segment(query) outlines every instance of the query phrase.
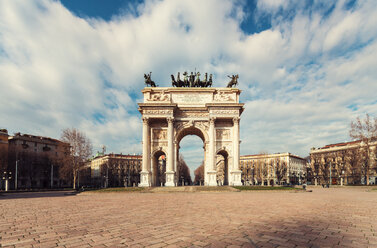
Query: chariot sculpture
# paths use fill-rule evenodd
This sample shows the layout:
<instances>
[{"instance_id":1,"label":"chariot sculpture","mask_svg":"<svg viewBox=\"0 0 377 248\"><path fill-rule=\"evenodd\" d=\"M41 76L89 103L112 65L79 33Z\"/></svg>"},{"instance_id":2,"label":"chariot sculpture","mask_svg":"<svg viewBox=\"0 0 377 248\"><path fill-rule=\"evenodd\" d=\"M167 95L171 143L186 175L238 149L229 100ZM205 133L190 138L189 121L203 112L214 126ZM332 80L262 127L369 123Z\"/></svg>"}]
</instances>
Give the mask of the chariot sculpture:
<instances>
[{"instance_id":1,"label":"chariot sculpture","mask_svg":"<svg viewBox=\"0 0 377 248\"><path fill-rule=\"evenodd\" d=\"M191 72L191 74L190 74L186 71L182 73L183 77L182 81L180 77L180 72L178 72L177 77L176 79L172 73L171 78L173 88L174 87L199 87L201 88L212 87L213 82L211 73L208 78L208 73L204 73L204 78L202 81L200 78L201 75L200 72ZM231 88L238 85L238 79L239 77L237 73L236 75L228 76L231 80L229 82L226 87ZM148 86L152 87L156 87L156 86L155 82L151 80L151 72L150 73L144 74L145 84Z\"/></svg>"}]
</instances>

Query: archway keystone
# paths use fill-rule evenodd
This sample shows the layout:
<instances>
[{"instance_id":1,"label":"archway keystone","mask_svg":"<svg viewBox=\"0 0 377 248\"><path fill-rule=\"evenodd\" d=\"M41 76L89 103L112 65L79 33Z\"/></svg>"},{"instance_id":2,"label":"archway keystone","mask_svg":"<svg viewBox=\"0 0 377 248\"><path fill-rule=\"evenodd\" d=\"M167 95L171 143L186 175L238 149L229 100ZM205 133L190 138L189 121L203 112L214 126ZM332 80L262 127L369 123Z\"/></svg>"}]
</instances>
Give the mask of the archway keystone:
<instances>
[{"instance_id":1,"label":"archway keystone","mask_svg":"<svg viewBox=\"0 0 377 248\"><path fill-rule=\"evenodd\" d=\"M143 125L143 157L142 170L140 174L140 187L158 186L152 184L154 157L156 157L151 155L160 150L166 151L166 179L165 186L176 186L179 179L179 175L177 175L177 167L179 144L180 141L185 135L192 134L199 136L203 141L204 147L204 155L205 175L204 184L210 186L216 186L216 155L219 150L223 150L227 152L227 165L229 169L229 185L242 185L241 180L241 172L239 168L239 147L240 143L239 130L239 123L244 104L239 102L240 90L235 88L187 88L147 87L142 90L144 98L144 102L139 104L139 110L142 115Z\"/></svg>"}]
</instances>

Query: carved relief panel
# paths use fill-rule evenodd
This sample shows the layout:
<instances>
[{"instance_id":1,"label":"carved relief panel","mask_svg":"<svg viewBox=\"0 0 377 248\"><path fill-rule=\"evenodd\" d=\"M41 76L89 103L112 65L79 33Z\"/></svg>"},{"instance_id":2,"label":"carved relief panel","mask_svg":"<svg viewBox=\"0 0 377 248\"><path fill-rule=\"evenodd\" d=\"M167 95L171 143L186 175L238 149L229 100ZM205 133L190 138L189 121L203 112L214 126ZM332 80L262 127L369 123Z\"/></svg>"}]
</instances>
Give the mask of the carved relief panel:
<instances>
[{"instance_id":1,"label":"carved relief panel","mask_svg":"<svg viewBox=\"0 0 377 248\"><path fill-rule=\"evenodd\" d=\"M153 129L153 139L156 140L167 140L167 130L159 129Z\"/></svg>"},{"instance_id":2,"label":"carved relief panel","mask_svg":"<svg viewBox=\"0 0 377 248\"><path fill-rule=\"evenodd\" d=\"M231 136L230 138L230 130L228 129L216 129L216 140L220 141L223 140L230 140Z\"/></svg>"}]
</instances>

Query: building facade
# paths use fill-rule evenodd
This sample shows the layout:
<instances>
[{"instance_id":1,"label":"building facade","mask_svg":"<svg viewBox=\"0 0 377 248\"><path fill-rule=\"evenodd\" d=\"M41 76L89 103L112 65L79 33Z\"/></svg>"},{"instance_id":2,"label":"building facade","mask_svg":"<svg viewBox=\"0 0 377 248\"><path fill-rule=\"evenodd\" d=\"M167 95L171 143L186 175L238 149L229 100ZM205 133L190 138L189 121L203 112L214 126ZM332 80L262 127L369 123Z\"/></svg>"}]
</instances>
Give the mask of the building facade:
<instances>
[{"instance_id":1,"label":"building facade","mask_svg":"<svg viewBox=\"0 0 377 248\"><path fill-rule=\"evenodd\" d=\"M52 138L25 134L17 133L8 138L9 145L8 156L9 158L7 170L13 173L13 177L10 181L11 189L53 188L66 186L66 182L59 177L59 168L69 154L69 144L60 141Z\"/></svg>"},{"instance_id":2,"label":"building facade","mask_svg":"<svg viewBox=\"0 0 377 248\"><path fill-rule=\"evenodd\" d=\"M0 171L2 174L7 167L8 163L8 146L9 148L8 137L9 137L8 132L6 129L0 129Z\"/></svg>"},{"instance_id":3,"label":"building facade","mask_svg":"<svg viewBox=\"0 0 377 248\"><path fill-rule=\"evenodd\" d=\"M305 181L306 174L307 162L305 159L290 153L277 153L275 154L269 154L247 155L240 156L240 165L242 173L242 183L245 185L271 185L276 184L280 185L301 184Z\"/></svg>"},{"instance_id":4,"label":"building facade","mask_svg":"<svg viewBox=\"0 0 377 248\"><path fill-rule=\"evenodd\" d=\"M348 142L327 145L320 148L312 148L310 152L310 172L307 179L311 180L315 185L320 185L329 184L336 185L351 184L355 185L360 184L377 184L377 148L376 150L377 142L372 142L367 145L360 141L354 141Z\"/></svg>"},{"instance_id":5,"label":"building facade","mask_svg":"<svg viewBox=\"0 0 377 248\"><path fill-rule=\"evenodd\" d=\"M134 155L112 154L113 153L96 156L88 162L91 172L91 182L92 186L97 187L128 187L137 186L140 182L140 176L142 161L142 155Z\"/></svg>"}]
</instances>

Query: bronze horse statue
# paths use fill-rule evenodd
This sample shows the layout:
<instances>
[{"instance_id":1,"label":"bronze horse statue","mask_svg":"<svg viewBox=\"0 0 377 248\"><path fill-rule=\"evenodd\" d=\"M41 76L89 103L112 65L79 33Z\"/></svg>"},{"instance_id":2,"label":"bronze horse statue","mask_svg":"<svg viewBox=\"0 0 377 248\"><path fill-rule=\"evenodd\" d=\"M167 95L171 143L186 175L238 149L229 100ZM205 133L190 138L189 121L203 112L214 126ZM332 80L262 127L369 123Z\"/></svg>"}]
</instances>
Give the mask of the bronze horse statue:
<instances>
[{"instance_id":1,"label":"bronze horse statue","mask_svg":"<svg viewBox=\"0 0 377 248\"><path fill-rule=\"evenodd\" d=\"M202 87L200 88L208 87L212 87L212 74L210 74L208 79L208 73L204 73L204 78L203 82L200 78L201 74L198 72L193 73L192 71L190 75L187 71L183 72L183 80L180 79L180 72L178 72L177 77L176 79L173 74L171 74L171 78L172 86L175 87Z\"/></svg>"},{"instance_id":2,"label":"bronze horse statue","mask_svg":"<svg viewBox=\"0 0 377 248\"><path fill-rule=\"evenodd\" d=\"M178 71L177 79L176 81L174 75L171 75L172 84L173 88L174 86L177 87L183 87L185 86L183 81L180 78L180 74Z\"/></svg>"},{"instance_id":3,"label":"bronze horse statue","mask_svg":"<svg viewBox=\"0 0 377 248\"><path fill-rule=\"evenodd\" d=\"M147 86L150 85L150 87L156 87L156 86L155 82L151 80L151 73L153 72L148 73L150 74L145 74L144 73L145 83Z\"/></svg>"},{"instance_id":4,"label":"bronze horse statue","mask_svg":"<svg viewBox=\"0 0 377 248\"><path fill-rule=\"evenodd\" d=\"M238 74L236 75L228 76L231 80L229 82L227 86L228 88L232 88L233 84L235 87L238 83L238 81L237 81L239 77Z\"/></svg>"}]
</instances>

